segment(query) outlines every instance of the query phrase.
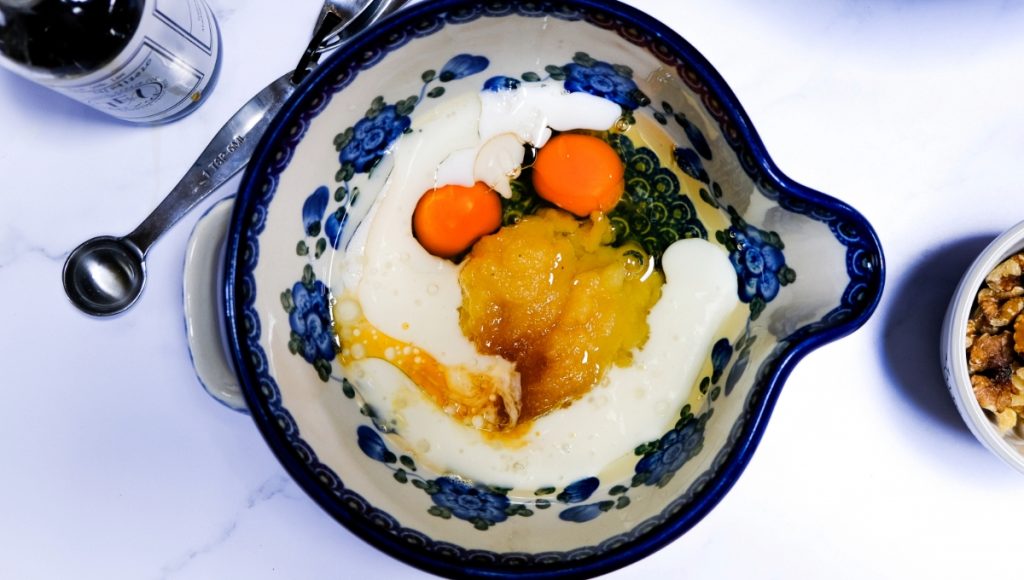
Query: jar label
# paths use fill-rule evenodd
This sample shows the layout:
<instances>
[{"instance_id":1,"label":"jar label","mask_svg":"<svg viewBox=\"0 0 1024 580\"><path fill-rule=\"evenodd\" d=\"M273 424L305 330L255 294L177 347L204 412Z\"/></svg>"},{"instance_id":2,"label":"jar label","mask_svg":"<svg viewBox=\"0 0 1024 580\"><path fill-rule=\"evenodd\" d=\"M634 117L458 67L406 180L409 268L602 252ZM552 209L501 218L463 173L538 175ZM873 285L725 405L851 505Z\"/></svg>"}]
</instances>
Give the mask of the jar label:
<instances>
[{"instance_id":1,"label":"jar label","mask_svg":"<svg viewBox=\"0 0 1024 580\"><path fill-rule=\"evenodd\" d=\"M155 120L188 105L205 77L204 73L188 64L152 39L145 37L133 56L120 68L102 79L80 87L66 87L80 100L123 119L135 121Z\"/></svg>"},{"instance_id":2,"label":"jar label","mask_svg":"<svg viewBox=\"0 0 1024 580\"><path fill-rule=\"evenodd\" d=\"M123 120L145 123L153 123L175 117L200 101L217 68L220 42L214 15L204 0L157 0L143 16L134 39L127 49L106 67L81 77L29 77L85 104Z\"/></svg>"},{"instance_id":3,"label":"jar label","mask_svg":"<svg viewBox=\"0 0 1024 580\"><path fill-rule=\"evenodd\" d=\"M176 1L158 0L155 5L154 14L158 19L208 55L213 52L215 38L210 16L204 6L195 0Z\"/></svg>"}]
</instances>

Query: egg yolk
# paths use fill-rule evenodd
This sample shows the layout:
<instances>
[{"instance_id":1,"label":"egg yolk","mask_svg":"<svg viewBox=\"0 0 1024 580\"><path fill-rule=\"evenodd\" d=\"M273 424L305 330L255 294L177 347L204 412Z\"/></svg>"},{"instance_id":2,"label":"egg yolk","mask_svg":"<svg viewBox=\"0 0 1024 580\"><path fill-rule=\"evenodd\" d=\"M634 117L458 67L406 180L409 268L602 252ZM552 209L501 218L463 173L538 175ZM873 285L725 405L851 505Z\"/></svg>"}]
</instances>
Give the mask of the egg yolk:
<instances>
[{"instance_id":1,"label":"egg yolk","mask_svg":"<svg viewBox=\"0 0 1024 580\"><path fill-rule=\"evenodd\" d=\"M501 224L501 203L498 194L481 181L470 187L448 185L428 191L420 198L413 215L413 232L420 244L433 255L444 258L452 258L464 252L481 237L497 230Z\"/></svg>"},{"instance_id":2,"label":"egg yolk","mask_svg":"<svg viewBox=\"0 0 1024 580\"><path fill-rule=\"evenodd\" d=\"M518 418L520 390L518 382L509 377L474 371L461 366L445 366L423 349L382 332L365 318L356 300L346 298L339 301L335 315L336 330L343 346L338 358L342 365L348 366L361 360L376 359L388 362L404 374L445 413L457 421L480 430L497 432L514 425Z\"/></svg>"},{"instance_id":3,"label":"egg yolk","mask_svg":"<svg viewBox=\"0 0 1024 580\"><path fill-rule=\"evenodd\" d=\"M539 150L533 168L533 185L538 195L553 204L580 217L585 217L596 211L608 212L617 204L624 190L624 165L612 147L600 138L584 134L564 133L553 138Z\"/></svg>"}]
</instances>

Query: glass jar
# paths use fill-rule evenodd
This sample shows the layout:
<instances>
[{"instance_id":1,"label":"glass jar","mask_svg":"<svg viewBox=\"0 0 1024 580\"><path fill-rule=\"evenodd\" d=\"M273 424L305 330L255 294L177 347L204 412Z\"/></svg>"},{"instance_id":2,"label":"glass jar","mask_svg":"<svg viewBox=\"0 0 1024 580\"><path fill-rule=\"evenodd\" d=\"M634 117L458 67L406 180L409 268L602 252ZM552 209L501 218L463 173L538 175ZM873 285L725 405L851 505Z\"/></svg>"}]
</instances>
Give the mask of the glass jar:
<instances>
[{"instance_id":1,"label":"glass jar","mask_svg":"<svg viewBox=\"0 0 1024 580\"><path fill-rule=\"evenodd\" d=\"M215 83L220 61L220 34L213 12L204 0L0 0L0 66L119 119L135 123L152 124L166 122L188 114L203 102Z\"/></svg>"}]
</instances>

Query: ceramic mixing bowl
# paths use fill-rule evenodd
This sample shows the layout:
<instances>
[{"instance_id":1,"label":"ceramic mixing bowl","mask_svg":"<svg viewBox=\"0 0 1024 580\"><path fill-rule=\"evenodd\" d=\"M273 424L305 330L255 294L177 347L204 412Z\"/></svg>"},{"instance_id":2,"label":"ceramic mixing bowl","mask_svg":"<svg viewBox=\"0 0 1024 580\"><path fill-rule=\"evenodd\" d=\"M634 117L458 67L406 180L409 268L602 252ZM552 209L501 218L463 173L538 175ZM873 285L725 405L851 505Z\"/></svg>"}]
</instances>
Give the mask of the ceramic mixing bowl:
<instances>
[{"instance_id":1,"label":"ceramic mixing bowl","mask_svg":"<svg viewBox=\"0 0 1024 580\"><path fill-rule=\"evenodd\" d=\"M675 32L635 9L615 2L582 0L552 2L443 0L410 7L339 50L305 82L273 123L246 172L229 228L225 290L229 340L247 406L270 447L293 478L327 512L368 543L412 565L440 574L586 576L610 571L648 555L688 531L719 502L750 460L785 378L804 354L859 327L872 313L883 286L883 258L877 238L866 220L845 204L787 179L773 164L732 92L710 64ZM655 126L673 141L673 159L661 159L642 148L619 143L626 166L627 191L639 213L628 225L644 235L706 239L729 253L744 318L736 331L700 348L706 364L696 383L678 386L696 393L652 439L643 441L615 462L562 485L515 490L428 467L345 374L336 356L342 349L332 331L331 297L337 290L335 277L350 234L363 218L357 208L373 200L386 177L389 150L430 113L461 94L545 83L602 97L622 108L622 122Z\"/></svg>"}]
</instances>

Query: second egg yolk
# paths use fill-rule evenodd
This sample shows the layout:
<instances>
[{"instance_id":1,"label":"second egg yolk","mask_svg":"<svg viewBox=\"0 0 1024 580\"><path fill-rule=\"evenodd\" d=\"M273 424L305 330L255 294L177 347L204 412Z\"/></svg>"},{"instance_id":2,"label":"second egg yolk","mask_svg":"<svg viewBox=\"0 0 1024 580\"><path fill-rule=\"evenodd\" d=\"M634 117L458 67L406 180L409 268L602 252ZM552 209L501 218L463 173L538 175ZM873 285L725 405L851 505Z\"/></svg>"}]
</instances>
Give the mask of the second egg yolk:
<instances>
[{"instance_id":1,"label":"second egg yolk","mask_svg":"<svg viewBox=\"0 0 1024 580\"><path fill-rule=\"evenodd\" d=\"M448 185L428 191L420 198L413 215L413 232L420 244L433 255L444 258L452 258L464 252L481 237L497 230L501 224L501 202L497 193L482 182L477 182L471 187Z\"/></svg>"},{"instance_id":2,"label":"second egg yolk","mask_svg":"<svg viewBox=\"0 0 1024 580\"><path fill-rule=\"evenodd\" d=\"M617 204L624 190L624 165L612 147L600 138L583 134L563 133L553 138L539 150L533 169L533 184L539 196L559 207L581 217L585 217L596 211L607 213Z\"/></svg>"}]
</instances>

